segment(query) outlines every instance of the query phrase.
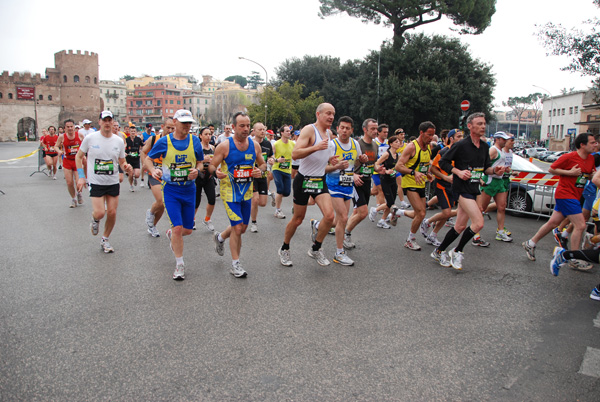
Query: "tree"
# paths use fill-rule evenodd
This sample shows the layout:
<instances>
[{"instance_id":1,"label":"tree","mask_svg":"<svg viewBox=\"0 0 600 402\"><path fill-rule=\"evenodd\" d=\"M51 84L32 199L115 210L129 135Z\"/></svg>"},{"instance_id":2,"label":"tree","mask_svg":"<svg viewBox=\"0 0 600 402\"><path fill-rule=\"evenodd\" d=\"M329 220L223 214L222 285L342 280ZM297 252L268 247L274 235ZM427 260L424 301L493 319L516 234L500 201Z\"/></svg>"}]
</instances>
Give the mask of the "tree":
<instances>
[{"instance_id":1,"label":"tree","mask_svg":"<svg viewBox=\"0 0 600 402\"><path fill-rule=\"evenodd\" d=\"M120 80L124 80L126 81L133 80L136 78L133 76L129 75L125 75L122 77L120 77Z\"/></svg>"},{"instance_id":2,"label":"tree","mask_svg":"<svg viewBox=\"0 0 600 402\"><path fill-rule=\"evenodd\" d=\"M508 102L502 102L503 106L506 106L511 108L515 114L518 122L517 129L517 136L521 135L520 134L520 125L522 118L523 113L531 108L534 112L534 122L536 126L538 122L542 111L540 99L542 99L542 93L534 93L526 96L518 97L509 97Z\"/></svg>"},{"instance_id":3,"label":"tree","mask_svg":"<svg viewBox=\"0 0 600 402\"><path fill-rule=\"evenodd\" d=\"M234 75L236 76L230 76L226 78L225 77L225 81L231 81L235 82L241 86L243 89L248 84L248 80L244 77L239 75Z\"/></svg>"},{"instance_id":4,"label":"tree","mask_svg":"<svg viewBox=\"0 0 600 402\"><path fill-rule=\"evenodd\" d=\"M252 71L252 75L251 75L247 77L247 81L250 86L250 89L257 89L258 85L260 85L264 84L264 82L261 77L258 71Z\"/></svg>"},{"instance_id":5,"label":"tree","mask_svg":"<svg viewBox=\"0 0 600 402\"><path fill-rule=\"evenodd\" d=\"M207 120L221 122L225 124L231 123L234 114L240 111L244 111L250 106L250 102L244 93L236 91L224 91L220 90L215 92L214 95L215 103L208 109L207 116Z\"/></svg>"},{"instance_id":6,"label":"tree","mask_svg":"<svg viewBox=\"0 0 600 402\"><path fill-rule=\"evenodd\" d=\"M480 34L490 25L492 16L495 12L495 6L496 0L390 0L386 1L376 0L319 0L321 4L319 16L322 18L344 12L353 17L361 18L363 22L371 22L393 27L393 45L398 49L404 45L404 33L410 29L440 20L444 16L450 18L454 24L460 26L460 33Z\"/></svg>"}]
</instances>

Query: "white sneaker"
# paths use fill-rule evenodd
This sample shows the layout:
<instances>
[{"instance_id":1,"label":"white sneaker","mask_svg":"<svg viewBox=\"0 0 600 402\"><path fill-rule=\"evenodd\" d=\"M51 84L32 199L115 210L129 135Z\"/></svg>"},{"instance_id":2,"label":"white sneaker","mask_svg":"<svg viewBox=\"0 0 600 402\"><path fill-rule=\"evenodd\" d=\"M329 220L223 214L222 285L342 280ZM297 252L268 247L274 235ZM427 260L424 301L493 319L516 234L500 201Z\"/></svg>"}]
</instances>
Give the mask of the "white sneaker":
<instances>
[{"instance_id":1,"label":"white sneaker","mask_svg":"<svg viewBox=\"0 0 600 402\"><path fill-rule=\"evenodd\" d=\"M240 261L236 261L238 262L232 264L232 266L230 270L230 272L233 276L237 278L246 277L247 273L243 268Z\"/></svg>"},{"instance_id":2,"label":"white sneaker","mask_svg":"<svg viewBox=\"0 0 600 402\"><path fill-rule=\"evenodd\" d=\"M403 209L407 209L411 207L411 206L408 202L404 201L403 200L400 204L400 208Z\"/></svg>"},{"instance_id":3,"label":"white sneaker","mask_svg":"<svg viewBox=\"0 0 600 402\"><path fill-rule=\"evenodd\" d=\"M147 228L148 233L152 235L151 236L155 238L160 237L160 234L158 229L154 226Z\"/></svg>"},{"instance_id":4,"label":"white sneaker","mask_svg":"<svg viewBox=\"0 0 600 402\"><path fill-rule=\"evenodd\" d=\"M448 218L445 224L445 227L454 227L455 221L456 220L452 217Z\"/></svg>"},{"instance_id":5,"label":"white sneaker","mask_svg":"<svg viewBox=\"0 0 600 402\"><path fill-rule=\"evenodd\" d=\"M78 192L77 195L77 200L78 204L83 204L84 202L83 197L81 192Z\"/></svg>"},{"instance_id":6,"label":"white sneaker","mask_svg":"<svg viewBox=\"0 0 600 402\"><path fill-rule=\"evenodd\" d=\"M422 222L419 229L420 229L420 233L422 234L424 238L427 238L429 234L429 229L431 228L431 224L430 226L428 219L424 218Z\"/></svg>"},{"instance_id":7,"label":"white sneaker","mask_svg":"<svg viewBox=\"0 0 600 402\"><path fill-rule=\"evenodd\" d=\"M77 201L76 199L72 199L71 203L69 207L70 208L76 208L77 206Z\"/></svg>"},{"instance_id":8,"label":"white sneaker","mask_svg":"<svg viewBox=\"0 0 600 402\"><path fill-rule=\"evenodd\" d=\"M464 253L462 252L458 252L453 249L449 252L450 261L453 268L457 270L462 270L462 264L464 257Z\"/></svg>"},{"instance_id":9,"label":"white sneaker","mask_svg":"<svg viewBox=\"0 0 600 402\"><path fill-rule=\"evenodd\" d=\"M113 253L114 251L114 249L107 240L102 239L101 242L101 246L105 254L106 253Z\"/></svg>"},{"instance_id":10,"label":"white sneaker","mask_svg":"<svg viewBox=\"0 0 600 402\"><path fill-rule=\"evenodd\" d=\"M91 222L90 227L92 235L96 236L98 234L99 230L99 221L95 221L93 217Z\"/></svg>"},{"instance_id":11,"label":"white sneaker","mask_svg":"<svg viewBox=\"0 0 600 402\"><path fill-rule=\"evenodd\" d=\"M336 263L346 266L350 266L354 265L354 261L348 257L346 253L342 252L343 253L336 253L333 260Z\"/></svg>"},{"instance_id":12,"label":"white sneaker","mask_svg":"<svg viewBox=\"0 0 600 402\"><path fill-rule=\"evenodd\" d=\"M428 235L425 242L436 247L438 247L442 244L441 243L435 234L432 231L432 233Z\"/></svg>"},{"instance_id":13,"label":"white sneaker","mask_svg":"<svg viewBox=\"0 0 600 402\"><path fill-rule=\"evenodd\" d=\"M177 264L176 268L173 274L173 279L176 280L183 280L185 279L184 264Z\"/></svg>"},{"instance_id":14,"label":"white sneaker","mask_svg":"<svg viewBox=\"0 0 600 402\"><path fill-rule=\"evenodd\" d=\"M152 214L150 209L149 208L146 212L146 223L149 229L150 228L154 226L154 221L155 217L154 214Z\"/></svg>"},{"instance_id":15,"label":"white sneaker","mask_svg":"<svg viewBox=\"0 0 600 402\"><path fill-rule=\"evenodd\" d=\"M271 205L272 207L276 207L276 202L275 193L271 192L270 191L269 195L271 198Z\"/></svg>"},{"instance_id":16,"label":"white sneaker","mask_svg":"<svg viewBox=\"0 0 600 402\"><path fill-rule=\"evenodd\" d=\"M351 234L346 234L346 233L344 234L343 247L348 250L356 247L355 243L352 242L351 238Z\"/></svg>"},{"instance_id":17,"label":"white sneaker","mask_svg":"<svg viewBox=\"0 0 600 402\"><path fill-rule=\"evenodd\" d=\"M371 222L375 222L375 221L377 214L378 211L377 210L375 207L371 207L369 212L368 217Z\"/></svg>"},{"instance_id":18,"label":"white sneaker","mask_svg":"<svg viewBox=\"0 0 600 402\"><path fill-rule=\"evenodd\" d=\"M251 223L250 226L250 232L255 233L259 232L258 231L258 228L256 223Z\"/></svg>"},{"instance_id":19,"label":"white sneaker","mask_svg":"<svg viewBox=\"0 0 600 402\"><path fill-rule=\"evenodd\" d=\"M505 230L504 229L499 231L497 229L496 234L495 240L500 241L508 242L512 242L513 240L513 238L506 234Z\"/></svg>"},{"instance_id":20,"label":"white sneaker","mask_svg":"<svg viewBox=\"0 0 600 402\"><path fill-rule=\"evenodd\" d=\"M138 186L138 182L136 177L134 177L133 180L133 186Z\"/></svg>"},{"instance_id":21,"label":"white sneaker","mask_svg":"<svg viewBox=\"0 0 600 402\"><path fill-rule=\"evenodd\" d=\"M416 241L416 239L407 239L404 246L405 247L409 249L417 251L421 250L421 248Z\"/></svg>"},{"instance_id":22,"label":"white sneaker","mask_svg":"<svg viewBox=\"0 0 600 402\"><path fill-rule=\"evenodd\" d=\"M215 250L219 256L223 256L224 254L224 242L220 242L218 239L218 237L220 234L220 232L215 232L213 236L213 239L215 243Z\"/></svg>"},{"instance_id":23,"label":"white sneaker","mask_svg":"<svg viewBox=\"0 0 600 402\"><path fill-rule=\"evenodd\" d=\"M130 185L130 192L134 192L135 190L133 185Z\"/></svg>"},{"instance_id":24,"label":"white sneaker","mask_svg":"<svg viewBox=\"0 0 600 402\"><path fill-rule=\"evenodd\" d=\"M292 266L292 263L290 255L290 250L285 250L279 249L278 252L278 254L280 258L280 263L284 266Z\"/></svg>"},{"instance_id":25,"label":"white sneaker","mask_svg":"<svg viewBox=\"0 0 600 402\"><path fill-rule=\"evenodd\" d=\"M383 219L380 219L377 224L378 229L379 228L386 229L391 229L391 226L386 223Z\"/></svg>"},{"instance_id":26,"label":"white sneaker","mask_svg":"<svg viewBox=\"0 0 600 402\"><path fill-rule=\"evenodd\" d=\"M316 259L318 264L322 266L326 266L330 265L330 261L325 257L322 248L317 251L313 251L311 246L308 251L308 254L311 258Z\"/></svg>"},{"instance_id":27,"label":"white sneaker","mask_svg":"<svg viewBox=\"0 0 600 402\"><path fill-rule=\"evenodd\" d=\"M204 220L203 223L209 231L214 232L214 226L211 220L208 221Z\"/></svg>"},{"instance_id":28,"label":"white sneaker","mask_svg":"<svg viewBox=\"0 0 600 402\"><path fill-rule=\"evenodd\" d=\"M276 210L276 212L274 214L275 217L279 219L285 219L286 216L285 216L281 210Z\"/></svg>"},{"instance_id":29,"label":"white sneaker","mask_svg":"<svg viewBox=\"0 0 600 402\"><path fill-rule=\"evenodd\" d=\"M398 218L397 214L398 208L394 205L393 205L389 214L388 217L390 219L390 223L392 226L396 226Z\"/></svg>"},{"instance_id":30,"label":"white sneaker","mask_svg":"<svg viewBox=\"0 0 600 402\"><path fill-rule=\"evenodd\" d=\"M318 230L316 227L318 220L314 219L313 219L310 220L311 232L311 240L313 243L316 242L316 238L317 236Z\"/></svg>"},{"instance_id":31,"label":"white sneaker","mask_svg":"<svg viewBox=\"0 0 600 402\"><path fill-rule=\"evenodd\" d=\"M440 252L437 248L432 251L432 252L430 256L435 260L442 266L444 267L448 267L451 265L447 252L444 251Z\"/></svg>"}]
</instances>

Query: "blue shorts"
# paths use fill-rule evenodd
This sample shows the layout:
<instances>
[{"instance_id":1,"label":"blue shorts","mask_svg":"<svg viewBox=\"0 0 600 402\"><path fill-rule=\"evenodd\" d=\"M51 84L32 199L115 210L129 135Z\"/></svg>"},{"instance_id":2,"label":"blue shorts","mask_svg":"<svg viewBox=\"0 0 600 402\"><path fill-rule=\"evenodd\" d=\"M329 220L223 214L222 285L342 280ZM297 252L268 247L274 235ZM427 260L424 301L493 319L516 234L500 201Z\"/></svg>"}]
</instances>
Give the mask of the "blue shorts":
<instances>
[{"instance_id":1,"label":"blue shorts","mask_svg":"<svg viewBox=\"0 0 600 402\"><path fill-rule=\"evenodd\" d=\"M251 199L238 202L233 202L223 201L227 215L230 221L231 226L235 226L241 224L248 225L250 219L251 211Z\"/></svg>"},{"instance_id":2,"label":"blue shorts","mask_svg":"<svg viewBox=\"0 0 600 402\"><path fill-rule=\"evenodd\" d=\"M580 214L582 213L582 208L579 200L573 199L555 199L556 202L554 210L561 213L565 216Z\"/></svg>"},{"instance_id":3,"label":"blue shorts","mask_svg":"<svg viewBox=\"0 0 600 402\"><path fill-rule=\"evenodd\" d=\"M163 182L162 186L163 198L163 202L165 206L165 210L172 226L182 226L186 229L192 229L194 224L196 189L195 185L182 186L176 185L170 185Z\"/></svg>"},{"instance_id":4,"label":"blue shorts","mask_svg":"<svg viewBox=\"0 0 600 402\"><path fill-rule=\"evenodd\" d=\"M276 188L276 192L281 195L285 197L289 196L291 192L291 186L292 182L291 178L291 174L283 172L279 170L273 170L272 172L273 178L275 182Z\"/></svg>"},{"instance_id":5,"label":"blue shorts","mask_svg":"<svg viewBox=\"0 0 600 402\"><path fill-rule=\"evenodd\" d=\"M584 190L583 197L584 200L583 205L583 209L590 211L592 210L593 204L596 197L596 193L592 193L588 192L587 194Z\"/></svg>"},{"instance_id":6,"label":"blue shorts","mask_svg":"<svg viewBox=\"0 0 600 402\"><path fill-rule=\"evenodd\" d=\"M372 177L372 181L374 186L382 185L380 179L379 174L373 174Z\"/></svg>"}]
</instances>

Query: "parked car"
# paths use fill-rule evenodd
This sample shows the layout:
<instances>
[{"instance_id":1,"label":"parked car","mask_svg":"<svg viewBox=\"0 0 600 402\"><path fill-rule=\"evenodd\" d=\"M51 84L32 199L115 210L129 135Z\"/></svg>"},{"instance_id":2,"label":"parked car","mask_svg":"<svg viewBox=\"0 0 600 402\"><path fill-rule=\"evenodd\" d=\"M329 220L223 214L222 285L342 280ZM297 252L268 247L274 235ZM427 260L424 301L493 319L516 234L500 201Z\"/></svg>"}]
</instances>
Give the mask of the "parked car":
<instances>
[{"instance_id":1,"label":"parked car","mask_svg":"<svg viewBox=\"0 0 600 402\"><path fill-rule=\"evenodd\" d=\"M507 203L508 212L516 216L525 215L521 212L549 213L553 210L555 203L554 194L555 186L533 185L515 181L515 177L511 177L509 192ZM515 154L513 157L512 170L540 173L545 173L542 169L525 159Z\"/></svg>"},{"instance_id":2,"label":"parked car","mask_svg":"<svg viewBox=\"0 0 600 402\"><path fill-rule=\"evenodd\" d=\"M553 154L555 152L553 151L541 151L543 152L539 152L536 154L536 158L542 161L545 161L547 157Z\"/></svg>"},{"instance_id":3,"label":"parked car","mask_svg":"<svg viewBox=\"0 0 600 402\"><path fill-rule=\"evenodd\" d=\"M554 162L561 156L569 152L567 151L558 151L553 154L546 157L545 161L548 162Z\"/></svg>"},{"instance_id":4,"label":"parked car","mask_svg":"<svg viewBox=\"0 0 600 402\"><path fill-rule=\"evenodd\" d=\"M537 148L530 148L525 150L527 157L537 157L538 153L540 153L544 151L548 151L546 150L548 149L539 147Z\"/></svg>"}]
</instances>

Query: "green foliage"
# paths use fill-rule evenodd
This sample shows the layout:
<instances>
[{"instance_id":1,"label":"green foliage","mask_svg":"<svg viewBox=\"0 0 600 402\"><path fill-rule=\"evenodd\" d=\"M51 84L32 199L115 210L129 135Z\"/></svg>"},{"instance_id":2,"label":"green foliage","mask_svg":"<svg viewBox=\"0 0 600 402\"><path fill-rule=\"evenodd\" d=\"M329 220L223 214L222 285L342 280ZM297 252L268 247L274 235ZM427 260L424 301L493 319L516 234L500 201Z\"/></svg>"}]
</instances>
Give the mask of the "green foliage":
<instances>
[{"instance_id":1,"label":"green foliage","mask_svg":"<svg viewBox=\"0 0 600 402\"><path fill-rule=\"evenodd\" d=\"M135 77L130 75L124 75L124 76L119 78L122 80L126 80L127 81L135 79Z\"/></svg>"},{"instance_id":2,"label":"green foliage","mask_svg":"<svg viewBox=\"0 0 600 402\"><path fill-rule=\"evenodd\" d=\"M285 124L291 124L295 127L300 127L315 121L315 112L318 105L324 102L324 99L316 93L311 93L307 96L303 97L304 86L296 82L293 84L286 82L276 88L270 86L260 95L260 103L248 106L248 113L253 123L264 121L265 104L268 105L267 127L275 129Z\"/></svg>"},{"instance_id":3,"label":"green foliage","mask_svg":"<svg viewBox=\"0 0 600 402\"><path fill-rule=\"evenodd\" d=\"M250 89L257 89L258 85L262 85L266 81L263 81L259 73L260 72L252 71L252 75L251 75L247 77L247 81L250 86Z\"/></svg>"},{"instance_id":4,"label":"green foliage","mask_svg":"<svg viewBox=\"0 0 600 402\"><path fill-rule=\"evenodd\" d=\"M248 83L247 77L246 79L245 77L238 75L234 75L236 76L230 76L226 78L225 77L225 81L231 81L235 82L241 86L243 89Z\"/></svg>"},{"instance_id":5,"label":"green foliage","mask_svg":"<svg viewBox=\"0 0 600 402\"><path fill-rule=\"evenodd\" d=\"M386 1L376 0L319 0L321 4L319 16L324 17L344 12L351 16L359 18L364 22L371 22L393 27L394 39L394 44L398 49L404 45L404 33L410 29L440 20L444 15L451 19L455 25L459 26L461 33L479 34L489 26L492 16L495 12L495 6L496 0L390 0Z\"/></svg>"}]
</instances>

